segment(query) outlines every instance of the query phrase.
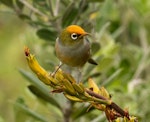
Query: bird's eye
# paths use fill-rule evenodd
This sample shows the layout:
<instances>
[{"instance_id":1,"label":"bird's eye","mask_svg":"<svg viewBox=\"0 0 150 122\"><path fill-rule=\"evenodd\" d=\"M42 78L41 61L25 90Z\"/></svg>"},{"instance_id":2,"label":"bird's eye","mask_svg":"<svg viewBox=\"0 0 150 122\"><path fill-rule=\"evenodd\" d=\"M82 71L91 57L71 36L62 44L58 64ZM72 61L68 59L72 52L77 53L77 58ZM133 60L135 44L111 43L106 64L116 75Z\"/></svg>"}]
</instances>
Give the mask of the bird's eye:
<instances>
[{"instance_id":1,"label":"bird's eye","mask_svg":"<svg viewBox=\"0 0 150 122\"><path fill-rule=\"evenodd\" d=\"M76 33L72 33L71 36L72 39L75 40L79 37L78 36Z\"/></svg>"}]
</instances>

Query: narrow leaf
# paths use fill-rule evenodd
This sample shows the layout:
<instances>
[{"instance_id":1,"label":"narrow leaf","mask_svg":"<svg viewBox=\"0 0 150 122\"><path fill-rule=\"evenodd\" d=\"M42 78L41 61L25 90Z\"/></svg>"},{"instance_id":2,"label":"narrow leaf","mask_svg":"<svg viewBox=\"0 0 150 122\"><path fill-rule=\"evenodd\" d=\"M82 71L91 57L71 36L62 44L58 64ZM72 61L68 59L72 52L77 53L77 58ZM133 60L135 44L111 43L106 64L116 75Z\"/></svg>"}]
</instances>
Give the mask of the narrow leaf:
<instances>
[{"instance_id":1,"label":"narrow leaf","mask_svg":"<svg viewBox=\"0 0 150 122\"><path fill-rule=\"evenodd\" d=\"M43 116L39 114L27 107L27 106L23 101L22 103L22 99L21 98L17 99L17 100L14 105L16 108L29 115L37 120L41 121L42 122L48 122L48 120L46 120Z\"/></svg>"},{"instance_id":2,"label":"narrow leaf","mask_svg":"<svg viewBox=\"0 0 150 122\"><path fill-rule=\"evenodd\" d=\"M63 13L62 22L62 26L65 27L69 25L73 22L73 19L74 21L77 15L78 11L79 10L75 7L75 3L73 1L66 9L64 15Z\"/></svg>"},{"instance_id":3,"label":"narrow leaf","mask_svg":"<svg viewBox=\"0 0 150 122\"><path fill-rule=\"evenodd\" d=\"M0 2L9 7L12 8L14 7L13 2L13 0L0 0Z\"/></svg>"},{"instance_id":4,"label":"narrow leaf","mask_svg":"<svg viewBox=\"0 0 150 122\"><path fill-rule=\"evenodd\" d=\"M16 5L22 10L24 8L24 4L21 4L23 3L18 0L16 0Z\"/></svg>"},{"instance_id":5,"label":"narrow leaf","mask_svg":"<svg viewBox=\"0 0 150 122\"><path fill-rule=\"evenodd\" d=\"M43 97L46 97L48 99L49 103L53 105L59 109L61 110L61 108L58 102L52 97L51 97L49 92L51 91L43 84L43 83L30 73L25 71L26 70L21 69L19 70L22 76L23 76L28 80L38 89L40 89L40 93L44 95Z\"/></svg>"},{"instance_id":6,"label":"narrow leaf","mask_svg":"<svg viewBox=\"0 0 150 122\"><path fill-rule=\"evenodd\" d=\"M40 98L48 102L52 101L51 100L51 98L43 93L42 91L33 85L29 85L28 88L31 92L39 98Z\"/></svg>"},{"instance_id":7,"label":"narrow leaf","mask_svg":"<svg viewBox=\"0 0 150 122\"><path fill-rule=\"evenodd\" d=\"M27 15L23 14L20 14L18 15L20 19L29 21L30 20L32 19Z\"/></svg>"},{"instance_id":8,"label":"narrow leaf","mask_svg":"<svg viewBox=\"0 0 150 122\"><path fill-rule=\"evenodd\" d=\"M103 82L102 86L106 86L107 85L111 82L113 81L113 79L117 77L122 71L121 67L120 69L119 69L115 72Z\"/></svg>"},{"instance_id":9,"label":"narrow leaf","mask_svg":"<svg viewBox=\"0 0 150 122\"><path fill-rule=\"evenodd\" d=\"M93 107L89 109L90 106L88 105L89 106L84 106L83 108L83 106L78 108L76 111L76 112L73 113L72 117L74 120L79 118L79 117L83 116L88 113L92 111L93 110L95 109Z\"/></svg>"},{"instance_id":10,"label":"narrow leaf","mask_svg":"<svg viewBox=\"0 0 150 122\"><path fill-rule=\"evenodd\" d=\"M54 31L44 28L40 29L39 29L36 34L42 39L46 40L47 41L55 41L57 36L56 37L57 33L58 32Z\"/></svg>"},{"instance_id":11,"label":"narrow leaf","mask_svg":"<svg viewBox=\"0 0 150 122\"><path fill-rule=\"evenodd\" d=\"M94 43L91 43L92 54L94 54L98 51L100 50L100 43L96 42L92 42Z\"/></svg>"}]
</instances>

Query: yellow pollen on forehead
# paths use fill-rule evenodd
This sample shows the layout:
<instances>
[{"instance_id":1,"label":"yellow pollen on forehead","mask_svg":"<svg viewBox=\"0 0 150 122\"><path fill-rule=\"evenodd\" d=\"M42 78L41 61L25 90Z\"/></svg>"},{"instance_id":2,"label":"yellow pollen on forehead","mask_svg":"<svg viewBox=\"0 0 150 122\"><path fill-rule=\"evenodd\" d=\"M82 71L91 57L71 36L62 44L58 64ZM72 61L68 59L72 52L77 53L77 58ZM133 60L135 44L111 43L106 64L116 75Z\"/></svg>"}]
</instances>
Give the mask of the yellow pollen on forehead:
<instances>
[{"instance_id":1,"label":"yellow pollen on forehead","mask_svg":"<svg viewBox=\"0 0 150 122\"><path fill-rule=\"evenodd\" d=\"M80 27L81 26L76 25L71 25L67 27L66 30L70 33L84 34L87 32L83 31L85 30Z\"/></svg>"}]
</instances>

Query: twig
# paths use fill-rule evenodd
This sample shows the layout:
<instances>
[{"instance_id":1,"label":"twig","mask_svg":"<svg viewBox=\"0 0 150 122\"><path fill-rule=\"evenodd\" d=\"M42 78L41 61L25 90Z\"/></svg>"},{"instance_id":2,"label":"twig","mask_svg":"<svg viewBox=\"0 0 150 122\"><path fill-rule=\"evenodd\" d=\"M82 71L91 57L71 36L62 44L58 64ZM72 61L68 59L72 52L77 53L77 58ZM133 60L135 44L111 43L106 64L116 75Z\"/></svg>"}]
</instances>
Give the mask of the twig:
<instances>
[{"instance_id":1,"label":"twig","mask_svg":"<svg viewBox=\"0 0 150 122\"><path fill-rule=\"evenodd\" d=\"M86 89L86 92L90 95L103 100L108 100L108 99L98 94L97 94L91 90Z\"/></svg>"},{"instance_id":2,"label":"twig","mask_svg":"<svg viewBox=\"0 0 150 122\"><path fill-rule=\"evenodd\" d=\"M82 0L81 4L82 3L80 6L80 9L78 10L78 14L77 14L75 19L74 22L74 23L78 23L77 22L79 19L81 12L82 12L86 2L86 0Z\"/></svg>"},{"instance_id":3,"label":"twig","mask_svg":"<svg viewBox=\"0 0 150 122\"><path fill-rule=\"evenodd\" d=\"M118 112L122 117L127 117L130 121L129 114L129 113L121 109L116 103L112 102L110 106L109 104L109 107L112 108Z\"/></svg>"},{"instance_id":4,"label":"twig","mask_svg":"<svg viewBox=\"0 0 150 122\"><path fill-rule=\"evenodd\" d=\"M56 4L54 14L54 16L58 16L59 9L60 1L61 0L56 0Z\"/></svg>"},{"instance_id":5,"label":"twig","mask_svg":"<svg viewBox=\"0 0 150 122\"><path fill-rule=\"evenodd\" d=\"M140 28L139 36L143 51L143 56L135 73L133 77L133 79L137 79L143 71L145 67L145 61L146 61L148 57L150 52L147 42L148 42L145 28L143 27Z\"/></svg>"},{"instance_id":6,"label":"twig","mask_svg":"<svg viewBox=\"0 0 150 122\"><path fill-rule=\"evenodd\" d=\"M35 8L25 0L19 0L19 1L31 10L35 13L45 17L47 17L47 15L46 15L38 10L38 9Z\"/></svg>"},{"instance_id":7,"label":"twig","mask_svg":"<svg viewBox=\"0 0 150 122\"><path fill-rule=\"evenodd\" d=\"M72 101L67 101L67 105L68 106L64 107L63 117L64 115L64 122L69 122L71 118L70 119L71 116L73 103Z\"/></svg>"},{"instance_id":8,"label":"twig","mask_svg":"<svg viewBox=\"0 0 150 122\"><path fill-rule=\"evenodd\" d=\"M116 103L112 102L111 101L110 105L106 105L110 108L112 108L117 112L123 117L127 117L129 120L129 116L128 112L125 111L119 107ZM96 93L91 90L86 89L86 92L90 95L103 100L108 100L108 99Z\"/></svg>"},{"instance_id":9,"label":"twig","mask_svg":"<svg viewBox=\"0 0 150 122\"><path fill-rule=\"evenodd\" d=\"M48 0L49 4L49 9L52 16L54 17L54 12L53 11L52 4L51 0Z\"/></svg>"}]
</instances>

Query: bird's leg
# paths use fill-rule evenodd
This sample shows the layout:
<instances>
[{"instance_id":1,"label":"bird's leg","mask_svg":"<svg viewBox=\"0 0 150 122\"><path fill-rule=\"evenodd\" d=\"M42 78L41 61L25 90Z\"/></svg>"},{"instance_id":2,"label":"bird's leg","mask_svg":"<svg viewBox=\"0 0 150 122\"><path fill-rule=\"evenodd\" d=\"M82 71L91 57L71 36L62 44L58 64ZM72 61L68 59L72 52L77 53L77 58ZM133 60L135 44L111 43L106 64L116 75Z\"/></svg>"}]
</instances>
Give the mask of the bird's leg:
<instances>
[{"instance_id":1,"label":"bird's leg","mask_svg":"<svg viewBox=\"0 0 150 122\"><path fill-rule=\"evenodd\" d=\"M74 77L77 83L80 83L82 79L82 73L81 68L77 68L75 72L74 73Z\"/></svg>"},{"instance_id":2,"label":"bird's leg","mask_svg":"<svg viewBox=\"0 0 150 122\"><path fill-rule=\"evenodd\" d=\"M58 66L54 71L54 72L51 73L51 76L54 77L57 72L61 67L63 64L61 61Z\"/></svg>"},{"instance_id":3,"label":"bird's leg","mask_svg":"<svg viewBox=\"0 0 150 122\"><path fill-rule=\"evenodd\" d=\"M79 71L77 83L80 83L82 79L82 71L80 67L78 70L78 73Z\"/></svg>"}]
</instances>

